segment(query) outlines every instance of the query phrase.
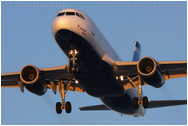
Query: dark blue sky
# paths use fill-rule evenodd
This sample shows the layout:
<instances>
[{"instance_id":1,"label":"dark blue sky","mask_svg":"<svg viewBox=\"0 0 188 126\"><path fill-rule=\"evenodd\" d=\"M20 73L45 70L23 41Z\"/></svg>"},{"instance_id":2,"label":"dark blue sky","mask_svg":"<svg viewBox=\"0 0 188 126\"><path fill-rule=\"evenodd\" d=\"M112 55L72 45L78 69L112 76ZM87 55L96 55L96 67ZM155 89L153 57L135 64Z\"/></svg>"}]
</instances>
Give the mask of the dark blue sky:
<instances>
[{"instance_id":1,"label":"dark blue sky","mask_svg":"<svg viewBox=\"0 0 188 126\"><path fill-rule=\"evenodd\" d=\"M187 60L187 2L129 2L123 2L1 2L1 73L20 71L22 67L28 64L33 64L40 68L50 67L55 66L68 64L68 60L54 40L51 31L51 25L58 12L67 8L74 8L85 12L95 23L123 61L131 61L136 40L140 42L142 47L142 57L146 56L150 56L160 61ZM57 115L55 111L55 103L61 101L60 94L54 95L52 91L48 90L46 94L42 96L37 96L25 90L23 94L18 88L2 88L1 93L1 124L56 124L83 124L109 124L122 124L126 125L151 124L187 124L187 105L173 107L150 109L146 111L146 116L137 118L125 115L121 117L120 114L113 111L83 112L79 111L79 107L91 105L101 104L101 101L86 94L87 93L68 92L66 99L72 103L73 109L72 113L68 115L64 112L60 115ZM150 100L162 100L187 99L187 78L176 79L168 80L162 88L157 89L147 85L143 87L144 95L147 95Z\"/></svg>"}]
</instances>

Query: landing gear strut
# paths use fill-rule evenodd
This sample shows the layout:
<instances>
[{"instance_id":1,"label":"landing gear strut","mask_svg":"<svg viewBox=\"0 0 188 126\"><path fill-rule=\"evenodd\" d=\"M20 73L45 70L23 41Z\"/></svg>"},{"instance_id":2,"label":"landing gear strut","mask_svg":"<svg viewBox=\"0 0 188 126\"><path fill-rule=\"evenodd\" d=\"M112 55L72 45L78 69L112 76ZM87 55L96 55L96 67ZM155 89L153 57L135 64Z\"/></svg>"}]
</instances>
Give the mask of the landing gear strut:
<instances>
[{"instance_id":1,"label":"landing gear strut","mask_svg":"<svg viewBox=\"0 0 188 126\"><path fill-rule=\"evenodd\" d=\"M143 81L140 75L137 75L136 77L132 79L128 76L127 77L127 78L133 86L137 89L139 93L138 97L134 97L133 100L133 105L136 110L138 108L141 103L145 109L146 108L148 107L148 102L149 104L148 99L145 95L142 99L142 87ZM135 79L138 78L138 84L136 84L132 81Z\"/></svg>"},{"instance_id":2,"label":"landing gear strut","mask_svg":"<svg viewBox=\"0 0 188 126\"><path fill-rule=\"evenodd\" d=\"M71 60L69 64L69 69L70 73L74 73L78 72L78 68L76 64L77 56L79 53L79 51L75 49L73 49L68 52L69 54L70 57L71 55Z\"/></svg>"},{"instance_id":3,"label":"landing gear strut","mask_svg":"<svg viewBox=\"0 0 188 126\"><path fill-rule=\"evenodd\" d=\"M56 104L56 110L57 114L61 114L63 109L65 109L66 113L71 113L72 107L71 108L71 104L68 100L68 102L65 102L65 96L67 92L70 85L71 85L72 81L69 82L65 90L65 84L67 83L62 80L60 80L59 83L59 91L61 95L62 101L62 103L58 102Z\"/></svg>"}]
</instances>

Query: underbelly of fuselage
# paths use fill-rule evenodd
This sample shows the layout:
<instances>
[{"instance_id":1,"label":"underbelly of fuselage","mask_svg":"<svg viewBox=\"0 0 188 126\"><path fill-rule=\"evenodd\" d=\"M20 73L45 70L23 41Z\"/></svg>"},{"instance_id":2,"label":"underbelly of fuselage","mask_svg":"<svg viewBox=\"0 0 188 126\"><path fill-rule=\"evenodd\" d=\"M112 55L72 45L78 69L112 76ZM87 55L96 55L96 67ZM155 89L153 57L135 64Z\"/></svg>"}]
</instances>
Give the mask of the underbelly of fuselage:
<instances>
[{"instance_id":1,"label":"underbelly of fuselage","mask_svg":"<svg viewBox=\"0 0 188 126\"><path fill-rule=\"evenodd\" d=\"M114 74L112 66L111 66L100 57L99 56L93 47L83 38L75 33L68 30L63 30L63 29L57 32L55 37L58 44L63 51L67 56L71 62L71 58L68 53L71 49L75 49L79 51L79 54L77 58L76 63L78 67L78 72L74 73L76 78L79 82L83 88L89 95L100 98L104 104L113 110L124 114L135 115L144 115L143 111L139 112L140 109L134 109L133 106L132 98L130 96L131 90L126 92L121 84L116 78Z\"/></svg>"},{"instance_id":2,"label":"underbelly of fuselage","mask_svg":"<svg viewBox=\"0 0 188 126\"><path fill-rule=\"evenodd\" d=\"M76 78L87 93L92 96L97 97L105 97L116 96L120 96L124 94L124 89L123 87L115 77L112 68L109 64L102 60L102 59L97 53L93 47L83 38L77 34L73 32L68 30L63 29L57 32L55 37L56 41L60 47L62 49L69 59L69 61L71 61L71 57L68 52L73 49L79 50L79 54L77 56L76 64L78 68L78 72L74 74Z\"/></svg>"},{"instance_id":3,"label":"underbelly of fuselage","mask_svg":"<svg viewBox=\"0 0 188 126\"><path fill-rule=\"evenodd\" d=\"M107 97L101 98L101 100L109 109L110 107L110 109L123 114L135 116L143 116L145 113L145 111L142 105L140 105L138 109L135 109L133 106L133 99L129 96L137 97L137 95L135 95L135 91L132 89L130 89L126 91L126 93L121 96L115 97Z\"/></svg>"}]
</instances>

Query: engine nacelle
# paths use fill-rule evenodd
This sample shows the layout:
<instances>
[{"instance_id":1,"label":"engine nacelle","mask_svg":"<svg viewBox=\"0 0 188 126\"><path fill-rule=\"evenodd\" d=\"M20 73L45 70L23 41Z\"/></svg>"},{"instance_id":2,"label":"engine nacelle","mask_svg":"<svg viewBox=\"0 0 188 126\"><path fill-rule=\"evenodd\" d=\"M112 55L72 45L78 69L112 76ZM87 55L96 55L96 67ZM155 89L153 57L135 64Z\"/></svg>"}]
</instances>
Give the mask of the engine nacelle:
<instances>
[{"instance_id":1,"label":"engine nacelle","mask_svg":"<svg viewBox=\"0 0 188 126\"><path fill-rule=\"evenodd\" d=\"M22 83L23 83L27 90L37 95L43 95L47 90L45 83L43 83L43 81L40 76L40 72L38 68L36 66L32 65L27 65L23 67L20 72L20 78Z\"/></svg>"},{"instance_id":2,"label":"engine nacelle","mask_svg":"<svg viewBox=\"0 0 188 126\"><path fill-rule=\"evenodd\" d=\"M164 83L165 82L164 79L163 75L161 73L158 69L158 64L153 58L149 57L145 57L141 59L140 59L137 65L137 68L138 72L143 79L146 83L157 88L161 87Z\"/></svg>"}]
</instances>

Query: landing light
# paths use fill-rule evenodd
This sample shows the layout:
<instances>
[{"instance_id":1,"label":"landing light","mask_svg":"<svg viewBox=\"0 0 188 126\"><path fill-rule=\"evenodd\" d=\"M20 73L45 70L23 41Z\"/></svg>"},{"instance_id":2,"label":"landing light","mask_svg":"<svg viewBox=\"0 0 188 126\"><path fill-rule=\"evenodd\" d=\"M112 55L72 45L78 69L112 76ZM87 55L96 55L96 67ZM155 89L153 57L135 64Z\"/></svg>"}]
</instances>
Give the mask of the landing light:
<instances>
[{"instance_id":1,"label":"landing light","mask_svg":"<svg viewBox=\"0 0 188 126\"><path fill-rule=\"evenodd\" d=\"M69 54L73 54L73 50L70 50Z\"/></svg>"},{"instance_id":2,"label":"landing light","mask_svg":"<svg viewBox=\"0 0 188 126\"><path fill-rule=\"evenodd\" d=\"M78 80L75 80L75 83L78 84Z\"/></svg>"},{"instance_id":3,"label":"landing light","mask_svg":"<svg viewBox=\"0 0 188 126\"><path fill-rule=\"evenodd\" d=\"M78 53L76 49L75 52L76 55Z\"/></svg>"},{"instance_id":4,"label":"landing light","mask_svg":"<svg viewBox=\"0 0 188 126\"><path fill-rule=\"evenodd\" d=\"M119 77L122 82L124 79L124 78L125 77L121 76Z\"/></svg>"}]
</instances>

